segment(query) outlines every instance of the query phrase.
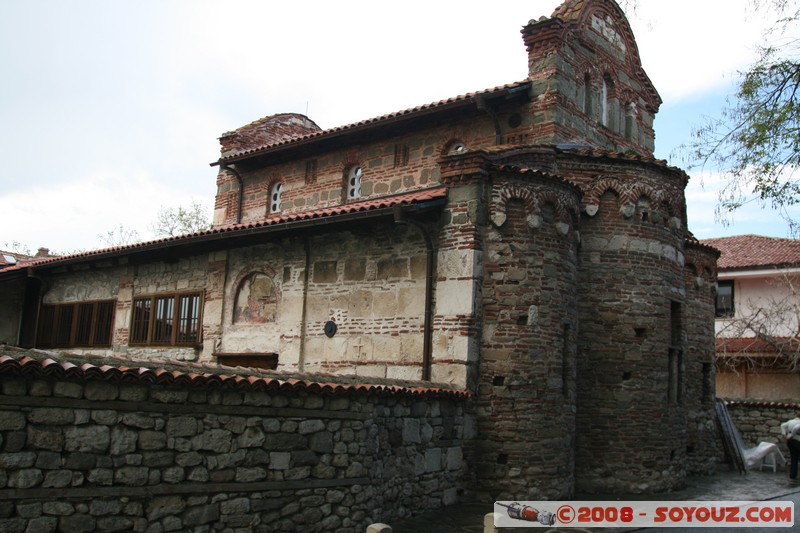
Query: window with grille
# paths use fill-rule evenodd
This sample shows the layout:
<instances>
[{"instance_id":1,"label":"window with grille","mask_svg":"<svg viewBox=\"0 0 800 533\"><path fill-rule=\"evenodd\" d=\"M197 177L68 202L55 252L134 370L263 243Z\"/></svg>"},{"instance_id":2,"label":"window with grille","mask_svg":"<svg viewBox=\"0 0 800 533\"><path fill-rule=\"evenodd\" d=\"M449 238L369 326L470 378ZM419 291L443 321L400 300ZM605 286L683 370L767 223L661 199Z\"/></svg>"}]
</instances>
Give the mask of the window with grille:
<instances>
[{"instance_id":1,"label":"window with grille","mask_svg":"<svg viewBox=\"0 0 800 533\"><path fill-rule=\"evenodd\" d=\"M200 321L202 298L200 293L157 295L134 299L133 306L133 315L130 333L130 344L159 345L175 345L194 346L200 343Z\"/></svg>"},{"instance_id":2,"label":"window with grille","mask_svg":"<svg viewBox=\"0 0 800 533\"><path fill-rule=\"evenodd\" d=\"M348 173L346 186L347 190L347 200L352 200L361 197L362 169L360 166L355 166L350 169Z\"/></svg>"},{"instance_id":3,"label":"window with grille","mask_svg":"<svg viewBox=\"0 0 800 533\"><path fill-rule=\"evenodd\" d=\"M277 213L281 211L281 207L282 183L278 182L271 186L270 197L270 213Z\"/></svg>"},{"instance_id":4,"label":"window with grille","mask_svg":"<svg viewBox=\"0 0 800 533\"><path fill-rule=\"evenodd\" d=\"M114 311L116 302L112 300L101 301L42 305L39 317L37 336L37 348L94 347L110 347L112 343L112 338Z\"/></svg>"}]
</instances>

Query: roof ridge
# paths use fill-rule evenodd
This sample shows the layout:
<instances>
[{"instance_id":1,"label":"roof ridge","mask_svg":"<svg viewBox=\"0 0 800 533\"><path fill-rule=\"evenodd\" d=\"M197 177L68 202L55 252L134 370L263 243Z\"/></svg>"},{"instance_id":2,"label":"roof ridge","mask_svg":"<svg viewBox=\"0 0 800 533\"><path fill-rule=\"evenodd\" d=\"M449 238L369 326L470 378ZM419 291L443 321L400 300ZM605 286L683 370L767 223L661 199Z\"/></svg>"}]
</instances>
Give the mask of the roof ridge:
<instances>
[{"instance_id":1,"label":"roof ridge","mask_svg":"<svg viewBox=\"0 0 800 533\"><path fill-rule=\"evenodd\" d=\"M267 144L233 153L220 157L217 162L223 162L243 156L255 154L263 150L280 146L287 146L295 142L346 131L362 126L402 116L452 103L468 100L477 96L519 87L531 82L530 78L523 80L463 94L405 109L392 112L343 125L337 126L275 143Z\"/></svg>"}]
</instances>

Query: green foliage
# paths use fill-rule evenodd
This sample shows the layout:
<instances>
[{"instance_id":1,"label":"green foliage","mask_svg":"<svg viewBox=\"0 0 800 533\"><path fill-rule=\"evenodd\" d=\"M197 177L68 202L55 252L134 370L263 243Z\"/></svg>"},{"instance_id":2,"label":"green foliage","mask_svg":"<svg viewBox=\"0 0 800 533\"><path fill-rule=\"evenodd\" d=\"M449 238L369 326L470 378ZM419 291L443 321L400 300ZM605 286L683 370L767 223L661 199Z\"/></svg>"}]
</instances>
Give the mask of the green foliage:
<instances>
[{"instance_id":1,"label":"green foliage","mask_svg":"<svg viewBox=\"0 0 800 533\"><path fill-rule=\"evenodd\" d=\"M761 48L759 60L740 76L737 92L729 99L721 119L706 119L705 124L694 130L692 140L689 144L691 167L711 165L726 173L727 181L719 195L718 217L723 219L747 202L755 201L780 211L794 229L800 221L792 220L786 208L800 203L800 176L797 171L800 160L800 61L798 55L798 39L779 39L776 44ZM779 15L775 29L783 34L791 33L800 17L800 10L787 13L799 0L768 0ZM754 4L757 9L760 5L757 0Z\"/></svg>"}]
</instances>

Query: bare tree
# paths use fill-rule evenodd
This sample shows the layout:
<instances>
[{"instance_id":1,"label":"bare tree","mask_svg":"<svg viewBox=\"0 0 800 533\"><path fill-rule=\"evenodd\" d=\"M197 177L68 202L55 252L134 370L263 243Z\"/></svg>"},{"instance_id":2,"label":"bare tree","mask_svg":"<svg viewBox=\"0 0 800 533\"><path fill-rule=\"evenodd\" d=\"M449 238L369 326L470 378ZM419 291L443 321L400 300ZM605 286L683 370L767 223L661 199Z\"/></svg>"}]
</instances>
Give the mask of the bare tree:
<instances>
[{"instance_id":1,"label":"bare tree","mask_svg":"<svg viewBox=\"0 0 800 533\"><path fill-rule=\"evenodd\" d=\"M206 230L210 228L210 217L206 206L200 202L194 201L189 206L165 207L161 207L156 219L150 227L153 233L156 237L164 237L182 235Z\"/></svg>"},{"instance_id":2,"label":"bare tree","mask_svg":"<svg viewBox=\"0 0 800 533\"><path fill-rule=\"evenodd\" d=\"M800 333L797 328L800 323L800 277L784 273L780 277L767 283L770 295L760 299L750 299L736 305L737 311L734 317L725 320L724 327L717 331L717 366L723 369L735 371L743 366L748 369L773 368L795 371L800 370ZM733 338L737 339L736 343L724 341Z\"/></svg>"},{"instance_id":3,"label":"bare tree","mask_svg":"<svg viewBox=\"0 0 800 533\"><path fill-rule=\"evenodd\" d=\"M107 230L105 234L98 234L98 238L110 247L126 246L141 241L141 240L137 231L128 229L121 225L117 227Z\"/></svg>"}]
</instances>

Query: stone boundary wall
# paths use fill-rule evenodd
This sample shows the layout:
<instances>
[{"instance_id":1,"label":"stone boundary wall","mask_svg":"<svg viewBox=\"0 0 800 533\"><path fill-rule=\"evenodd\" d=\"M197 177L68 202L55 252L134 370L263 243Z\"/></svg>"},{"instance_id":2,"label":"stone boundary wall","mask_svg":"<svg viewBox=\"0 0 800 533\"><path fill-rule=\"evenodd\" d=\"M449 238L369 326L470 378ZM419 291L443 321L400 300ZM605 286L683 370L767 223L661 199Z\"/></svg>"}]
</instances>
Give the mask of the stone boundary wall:
<instances>
[{"instance_id":1,"label":"stone boundary wall","mask_svg":"<svg viewBox=\"0 0 800 533\"><path fill-rule=\"evenodd\" d=\"M788 458L788 451L785 444L781 438L780 425L784 422L794 417L800 410L800 403L786 402L770 402L727 400L727 406L731 417L742 436L745 446L750 447L756 446L760 442L768 442L777 443L784 455Z\"/></svg>"},{"instance_id":2,"label":"stone boundary wall","mask_svg":"<svg viewBox=\"0 0 800 533\"><path fill-rule=\"evenodd\" d=\"M387 522L456 502L457 484L463 473L464 395L446 393L326 391L310 388L283 390L241 390L215 386L199 387L189 379L184 386L49 378L21 374L0 377L0 532L176 531L245 531L362 532L372 522Z\"/></svg>"}]
</instances>

